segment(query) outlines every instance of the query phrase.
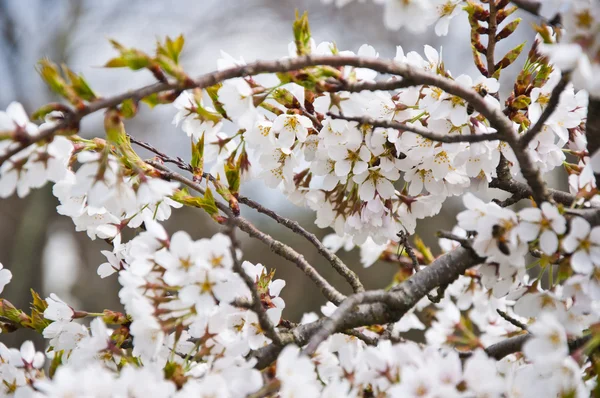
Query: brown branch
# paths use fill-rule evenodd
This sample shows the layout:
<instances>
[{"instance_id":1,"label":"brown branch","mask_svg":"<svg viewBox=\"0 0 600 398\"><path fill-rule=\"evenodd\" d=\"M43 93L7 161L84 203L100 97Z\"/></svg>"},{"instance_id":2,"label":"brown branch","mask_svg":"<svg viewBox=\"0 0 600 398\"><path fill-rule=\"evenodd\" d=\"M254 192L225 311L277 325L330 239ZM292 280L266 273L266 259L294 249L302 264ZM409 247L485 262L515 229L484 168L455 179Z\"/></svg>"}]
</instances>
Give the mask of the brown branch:
<instances>
[{"instance_id":1,"label":"brown branch","mask_svg":"<svg viewBox=\"0 0 600 398\"><path fill-rule=\"evenodd\" d=\"M515 336L511 337L489 346L485 350L487 355L497 360L499 360L511 354L522 351L523 346L532 336L529 332ZM569 352L572 353L584 347L591 339L592 335L587 335L574 339L568 341ZM467 358L471 356L472 352L461 352L460 354L461 358Z\"/></svg>"},{"instance_id":2,"label":"brown branch","mask_svg":"<svg viewBox=\"0 0 600 398\"><path fill-rule=\"evenodd\" d=\"M316 333L312 336L308 344L303 351L306 355L312 355L316 350L320 344L324 341L339 328L347 314L354 309L354 307L360 304L379 302L386 303L392 303L392 296L388 291L382 290L374 290L355 294L346 298L330 317L326 320Z\"/></svg>"},{"instance_id":3,"label":"brown branch","mask_svg":"<svg viewBox=\"0 0 600 398\"><path fill-rule=\"evenodd\" d=\"M552 91L548 104L536 122L520 139L520 144L524 151L526 150L528 145L542 129L544 125L552 115L558 106L561 94L564 91L570 80L570 74L563 74L563 75L558 83Z\"/></svg>"},{"instance_id":4,"label":"brown branch","mask_svg":"<svg viewBox=\"0 0 600 398\"><path fill-rule=\"evenodd\" d=\"M276 254L292 262L310 278L321 291L328 300L332 301L336 305L342 302L346 297L338 291L324 278L319 274L313 266L309 264L303 256L290 247L279 241L274 239L269 235L259 230L247 220L241 217L236 217L236 223L238 227L252 237L258 239L266 245Z\"/></svg>"},{"instance_id":5,"label":"brown branch","mask_svg":"<svg viewBox=\"0 0 600 398\"><path fill-rule=\"evenodd\" d=\"M357 327L396 322L430 291L439 286L449 284L468 269L485 261L470 250L461 247L437 258L434 262L399 285L384 298L386 303L379 302L354 305L358 300L348 296L349 303L344 306L350 308L334 327L334 332L340 332ZM317 321L299 326L291 332L290 337L295 344L303 346L328 322L333 318L322 318ZM255 351L252 355L258 360L256 367L261 369L272 363L276 358L281 348L272 344ZM367 301L376 297L379 293L364 292L357 295L368 294L376 295L367 297ZM331 330L331 326L326 326L328 331ZM319 339L323 338L322 334Z\"/></svg>"},{"instance_id":6,"label":"brown branch","mask_svg":"<svg viewBox=\"0 0 600 398\"><path fill-rule=\"evenodd\" d=\"M355 292L360 292L365 290L357 275L337 256L325 247L322 243L316 236L305 229L297 222L279 215L275 212L244 196L238 195L238 201L270 217L278 223L285 226L295 233L304 237L317 248L319 253L328 260L336 271L347 280ZM191 172L193 171L193 167L180 158L174 159L165 154L146 142L140 141L129 135L130 141L157 155L163 162L168 162L177 165L180 169ZM170 170L156 162L148 161L147 163L166 172L170 172ZM203 173L203 177L212 181L216 180L210 173ZM171 176L175 179L181 178L178 176ZM201 187L196 183L197 187L193 189Z\"/></svg>"},{"instance_id":7,"label":"brown branch","mask_svg":"<svg viewBox=\"0 0 600 398\"><path fill-rule=\"evenodd\" d=\"M496 17L497 13L496 4L496 0L488 0L489 8L489 14L487 35L488 37L488 42L486 54L488 77L493 76L496 69L494 58L495 48L496 43L497 23Z\"/></svg>"},{"instance_id":8,"label":"brown branch","mask_svg":"<svg viewBox=\"0 0 600 398\"><path fill-rule=\"evenodd\" d=\"M527 325L526 325L518 320L509 315L508 313L497 308L496 312L505 320L514 326L519 328L525 331L529 330L528 329Z\"/></svg>"},{"instance_id":9,"label":"brown branch","mask_svg":"<svg viewBox=\"0 0 600 398\"><path fill-rule=\"evenodd\" d=\"M71 129L77 129L80 121L84 117L99 110L116 107L124 101L130 99L137 101L150 95L171 90L179 91L194 88L206 88L232 78L243 77L264 73L288 72L308 67L321 66L327 66L338 67L349 66L372 69L380 73L401 76L405 85L410 86L422 84L436 86L453 95L457 95L467 101L494 125L500 124L502 129L513 128L506 116L486 103L475 90L469 87L465 87L448 78L441 76L401 63L390 60L349 56L305 56L272 61L260 61L223 70L205 74L184 84L178 82L162 83L157 83L111 97L97 100L86 105L65 115L65 120L49 129L45 129L35 136L24 139L20 145L10 150L4 155L0 157L0 165L5 161L28 146L49 139L60 131ZM343 83L338 87L343 88Z\"/></svg>"},{"instance_id":10,"label":"brown branch","mask_svg":"<svg viewBox=\"0 0 600 398\"><path fill-rule=\"evenodd\" d=\"M456 235L451 232L447 231L439 230L441 231L437 231L436 235L438 238L442 238L450 240L455 241L461 245L463 247L467 248L471 248L471 241L467 238L463 238Z\"/></svg>"},{"instance_id":11,"label":"brown branch","mask_svg":"<svg viewBox=\"0 0 600 398\"><path fill-rule=\"evenodd\" d=\"M261 328L267 337L272 340L273 343L280 346L282 345L282 341L270 320L262 303L261 297L257 290L256 282L245 272L238 258L237 251L239 247L239 243L235 235L235 218L231 217L228 220L227 229L227 233L231 241L230 250L233 263L233 269L242 279L250 291L252 299L252 311L256 313Z\"/></svg>"},{"instance_id":12,"label":"brown branch","mask_svg":"<svg viewBox=\"0 0 600 398\"><path fill-rule=\"evenodd\" d=\"M587 140L587 150L591 157L600 149L600 99L590 98L588 106L587 118L585 132Z\"/></svg>"},{"instance_id":13,"label":"brown branch","mask_svg":"<svg viewBox=\"0 0 600 398\"><path fill-rule=\"evenodd\" d=\"M410 125L393 121L379 120L367 117L352 117L330 113L327 115L334 119L339 119L356 122L360 124L369 125L374 127L391 128L403 131L408 131L419 135L429 140L446 143L471 142L469 143L498 140L502 140L502 136L498 133L483 134L477 135L444 135L438 134L426 128L415 125Z\"/></svg>"},{"instance_id":14,"label":"brown branch","mask_svg":"<svg viewBox=\"0 0 600 398\"><path fill-rule=\"evenodd\" d=\"M10 150L0 158L0 165L12 156L28 146L48 139L61 130L77 128L80 120L87 115L102 109L115 107L125 100L130 99L138 100L149 95L170 90L179 91L194 88L206 88L232 78L243 77L264 73L286 72L319 65L337 67L349 66L371 69L380 73L401 76L410 85L428 85L438 87L450 94L460 97L472 105L475 110L482 114L513 149L524 176L531 188L536 202L540 203L548 199L544 182L532 162L527 152L518 149L518 136L514 130L511 122L502 111L487 103L475 89L462 85L451 79L416 68L406 64L388 60L350 56L306 56L272 61L260 61L206 74L183 84L177 82L169 83L158 83L112 97L95 101L67 115L65 121L42 131L36 137L29 137L18 146Z\"/></svg>"},{"instance_id":15,"label":"brown branch","mask_svg":"<svg viewBox=\"0 0 600 398\"><path fill-rule=\"evenodd\" d=\"M290 247L259 230L251 223L243 217L235 217L228 206L220 202L216 201L217 208L227 214L228 218L232 218L235 225L250 236L259 240L269 247L274 253L292 262L312 280L320 289L326 298L336 304L341 303L346 297L338 291L309 264L303 256ZM160 171L162 177L168 180L178 181L204 195L205 190L202 186L180 174L174 172L157 162L151 161L145 161L150 165Z\"/></svg>"},{"instance_id":16,"label":"brown branch","mask_svg":"<svg viewBox=\"0 0 600 398\"><path fill-rule=\"evenodd\" d=\"M246 197L240 195L237 201L254 209L263 214L267 215L278 223L285 226L295 233L302 236L315 246L320 254L327 259L336 271L347 280L355 292L363 292L364 288L357 275L337 256L323 245L321 241L316 236L305 229L296 221L280 216L275 212Z\"/></svg>"},{"instance_id":17,"label":"brown branch","mask_svg":"<svg viewBox=\"0 0 600 398\"><path fill-rule=\"evenodd\" d=\"M519 197L519 200L531 197L534 193L527 184L512 179L508 180L494 179L490 182L489 187L503 190L511 193L515 196ZM552 189L548 189L549 196L556 202L569 206L575 201L577 200L577 197L566 192Z\"/></svg>"}]
</instances>

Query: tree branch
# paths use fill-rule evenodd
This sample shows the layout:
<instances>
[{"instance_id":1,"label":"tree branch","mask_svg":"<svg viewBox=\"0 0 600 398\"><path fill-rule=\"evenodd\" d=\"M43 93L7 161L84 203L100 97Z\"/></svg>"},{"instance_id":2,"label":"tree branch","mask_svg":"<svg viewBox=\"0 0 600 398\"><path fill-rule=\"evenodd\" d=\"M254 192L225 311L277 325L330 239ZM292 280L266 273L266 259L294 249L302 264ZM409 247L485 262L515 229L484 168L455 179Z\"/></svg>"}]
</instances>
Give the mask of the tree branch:
<instances>
[{"instance_id":1,"label":"tree branch","mask_svg":"<svg viewBox=\"0 0 600 398\"><path fill-rule=\"evenodd\" d=\"M328 260L336 271L347 280L355 292L360 292L365 290L357 275L337 256L323 245L321 241L316 236L305 229L297 222L279 215L275 212L244 196L238 194L238 201L270 217L278 223L285 226L295 233L304 237L317 248L319 253ZM133 137L129 136L130 141L150 151L158 156L162 161L176 164L180 169L191 172L194 169L181 158L174 159L163 153L148 143L138 140ZM214 181L214 177L208 173L203 173L204 177ZM156 167L155 162L147 162Z\"/></svg>"},{"instance_id":2,"label":"tree branch","mask_svg":"<svg viewBox=\"0 0 600 398\"><path fill-rule=\"evenodd\" d=\"M539 16L539 12L541 7L541 3L537 1L533 0L511 0L511 2L521 9L526 11L537 16Z\"/></svg>"},{"instance_id":3,"label":"tree branch","mask_svg":"<svg viewBox=\"0 0 600 398\"><path fill-rule=\"evenodd\" d=\"M329 334L363 326L396 322L415 305L419 300L436 287L449 284L468 269L485 261L471 250L461 247L439 257L431 264L406 280L384 295L379 291L359 293L348 297L348 303L341 306L334 313L331 318L322 318L317 321L296 327L291 333L294 342L300 346L306 345L315 334L324 327L328 335L324 332L319 335L318 340L327 338ZM269 345L254 352L253 356L258 359L257 368L263 368L269 365L277 356L281 348L274 345ZM376 302L368 304L355 304L363 300L367 302L381 297L385 302ZM331 328L331 323L335 323L335 327ZM340 311L345 314L339 314L335 314Z\"/></svg>"},{"instance_id":4,"label":"tree branch","mask_svg":"<svg viewBox=\"0 0 600 398\"><path fill-rule=\"evenodd\" d=\"M297 234L301 235L314 245L322 256L327 259L336 271L347 280L355 292L363 292L364 288L358 276L336 255L324 246L323 244L316 236L305 229L296 221L280 216L275 212L246 197L239 195L238 201L270 217L278 223L286 227Z\"/></svg>"},{"instance_id":5,"label":"tree branch","mask_svg":"<svg viewBox=\"0 0 600 398\"><path fill-rule=\"evenodd\" d=\"M526 184L513 179L507 180L494 179L490 182L489 187L503 190L511 193L515 196L519 197L519 200L531 197L533 193L530 187ZM569 206L575 201L577 200L577 197L567 192L551 189L547 191L554 201Z\"/></svg>"},{"instance_id":6,"label":"tree branch","mask_svg":"<svg viewBox=\"0 0 600 398\"><path fill-rule=\"evenodd\" d=\"M570 74L563 74L563 75L558 83L552 91L551 96L547 105L537 121L520 139L520 144L524 151L526 150L528 145L542 129L544 125L552 115L558 106L561 94L564 91L570 80Z\"/></svg>"},{"instance_id":7,"label":"tree branch","mask_svg":"<svg viewBox=\"0 0 600 398\"><path fill-rule=\"evenodd\" d=\"M40 131L38 135L26 138L17 146L7 151L0 159L0 166L8 159L28 146L49 139L60 131L72 129L77 129L80 121L83 117L103 109L114 108L126 100L131 99L138 101L147 96L171 90L179 91L195 88L206 88L232 78L243 77L264 73L288 72L308 67L321 66L327 66L338 67L349 66L372 69L380 73L394 75L403 77L402 83L405 87L424 84L438 87L451 94L463 98L491 122L498 131L507 129L512 130L512 124L501 111L486 103L476 91L469 87L464 86L448 78L419 69L406 64L393 61L374 58L364 58L352 56L305 56L301 57L270 61L259 61L205 74L184 84L177 82L157 83L111 97L102 99L92 102L81 108L67 113L63 121L50 128ZM376 83L383 86L390 83ZM366 83L361 87L370 87ZM344 82L338 87L343 88Z\"/></svg>"},{"instance_id":8,"label":"tree branch","mask_svg":"<svg viewBox=\"0 0 600 398\"><path fill-rule=\"evenodd\" d=\"M310 278L320 289L326 298L336 304L341 303L346 297L338 291L307 262L303 256L290 247L259 230L251 223L243 217L235 217L228 206L220 202L216 201L217 207L228 215L228 217L233 219L234 224L241 230L245 232L250 236L259 240L269 247L274 253L292 262ZM149 161L145 162L160 171L163 178L180 182L202 194L205 192L204 188L198 184L180 174L174 172L157 162Z\"/></svg>"},{"instance_id":9,"label":"tree branch","mask_svg":"<svg viewBox=\"0 0 600 398\"><path fill-rule=\"evenodd\" d=\"M498 133L483 134L477 135L444 135L438 134L426 128L416 125L401 123L393 121L382 120L378 120L368 117L353 117L328 113L328 115L333 119L339 119L356 122L360 124L369 125L374 127L391 128L403 131L408 131L419 135L427 139L439 142L448 143L471 142L469 143L498 140L502 140L502 136Z\"/></svg>"},{"instance_id":10,"label":"tree branch","mask_svg":"<svg viewBox=\"0 0 600 398\"><path fill-rule=\"evenodd\" d=\"M256 282L245 272L238 258L237 251L239 247L239 243L235 235L235 226L234 218L230 216L227 226L227 233L231 241L230 250L233 262L233 269L242 279L250 291L251 292L252 302L251 308L256 314L261 328L269 339L276 345L282 345L282 341L270 320L262 303L261 298L257 290Z\"/></svg>"}]
</instances>

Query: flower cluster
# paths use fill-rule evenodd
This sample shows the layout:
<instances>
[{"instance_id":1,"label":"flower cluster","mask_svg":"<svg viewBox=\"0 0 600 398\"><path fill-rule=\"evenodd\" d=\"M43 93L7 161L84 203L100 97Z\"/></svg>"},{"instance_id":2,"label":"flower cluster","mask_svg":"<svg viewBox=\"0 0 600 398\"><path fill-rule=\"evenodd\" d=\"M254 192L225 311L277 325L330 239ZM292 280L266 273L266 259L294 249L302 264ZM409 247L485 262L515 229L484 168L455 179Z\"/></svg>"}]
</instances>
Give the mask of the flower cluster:
<instances>
[{"instance_id":1,"label":"flower cluster","mask_svg":"<svg viewBox=\"0 0 600 398\"><path fill-rule=\"evenodd\" d=\"M394 59L385 61L366 43L356 53L312 40L306 16L296 18L288 56L272 63L247 63L222 52L216 72L194 80L178 65L184 37L158 42L156 57L112 42L121 55L106 66L149 70L161 83L112 101L98 98L83 79L64 66L65 77L47 60L40 65L43 78L74 107L51 103L35 113L46 120L40 127L30 121L21 104L13 103L0 116L0 197L22 196L50 181L59 203L57 212L72 219L76 230L106 241L105 260L96 270L101 278L117 278L123 311L88 312L71 306L54 293L44 299L33 290L29 313L0 298L0 332L9 333L26 328L40 333L48 342L42 354L28 340L17 351L0 344L0 395L20 397L74 396L243 397L250 396L393 397L536 396L585 397L597 392L600 301L600 198L595 177L600 173L600 151L594 152L587 125L595 110L598 7L589 0L551 1L538 7L545 16L559 12L565 28L541 26L508 98L501 98L500 75L522 53L522 44L497 61L480 58L517 29L518 18L500 26L515 10L506 1L410 0L377 0L385 6L385 25L417 32L434 23L436 33L446 35L451 18L465 10L471 25L471 45L479 76L454 75L445 68L440 51L426 45L422 54L397 47ZM235 234L239 228L303 270L330 300L317 312L304 313L298 325L287 318L286 303L280 295L286 283L261 264L244 261ZM172 123L182 129L191 145L191 160L174 158L126 134L124 120L135 116L140 101L152 105L171 103L177 111ZM293 248L260 231L240 214L240 204L248 205L309 240L356 293L345 297ZM318 227L334 229L322 242L298 224L239 194L242 182L251 178L261 179L269 188L280 189L291 203L314 210ZM228 232L197 240L184 231L168 233L160 223L184 205L204 210ZM366 292L357 275L334 253L358 246L364 268L383 260L398 267L387 289ZM437 215L449 198L462 196L464 206L451 233L440 231L440 256L415 234L418 221ZM94 109L105 109L106 137L87 140L76 135L79 120ZM562 166L568 175L569 192L551 191L545 187L546 174ZM0 264L0 293L13 275ZM143 160L131 145L140 145L157 157ZM495 187L512 196L499 201ZM515 209L510 206L527 198L529 205ZM423 344L412 341L415 331L421 331ZM191 177L172 171L165 163L176 166ZM487 47L478 37L488 35ZM337 7L352 1L335 0Z\"/></svg>"}]
</instances>

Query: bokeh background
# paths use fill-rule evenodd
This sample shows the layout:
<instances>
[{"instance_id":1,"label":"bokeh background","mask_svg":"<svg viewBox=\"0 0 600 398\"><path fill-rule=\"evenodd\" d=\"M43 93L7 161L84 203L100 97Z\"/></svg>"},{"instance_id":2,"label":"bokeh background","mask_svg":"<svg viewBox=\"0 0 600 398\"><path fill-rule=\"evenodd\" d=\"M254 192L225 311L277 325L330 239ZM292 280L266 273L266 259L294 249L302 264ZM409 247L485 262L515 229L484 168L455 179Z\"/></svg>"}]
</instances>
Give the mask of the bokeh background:
<instances>
[{"instance_id":1,"label":"bokeh background","mask_svg":"<svg viewBox=\"0 0 600 398\"><path fill-rule=\"evenodd\" d=\"M35 63L44 56L58 63L67 63L74 71L83 73L97 93L108 96L154 82L150 73L101 68L103 64L115 54L107 40L112 37L125 45L152 52L157 39L184 34L186 41L182 58L183 65L191 76L215 69L221 50L247 61L285 56L292 37L291 25L295 9L308 12L315 41L333 41L342 49L356 51L364 42L373 45L382 57L392 58L399 44L407 51L422 51L425 43L442 49L446 67L456 75L463 73L477 74L472 62L469 40L469 26L465 14L453 19L449 37L437 38L431 29L420 35L386 31L383 25L382 8L371 3L353 3L340 10L316 0L128 0L0 0L0 109L4 109L12 101L20 101L30 114L41 105L58 100L45 86L36 73ZM76 233L71 220L55 213L57 202L48 186L22 199L16 197L0 200L0 262L14 274L13 279L2 295L18 307L26 309L30 300L30 287L45 296L54 292L77 309L97 312L105 308L119 309L117 276L101 279L96 274L97 266L106 260L99 252L110 248L104 241L90 241L84 232ZM297 322L305 311L317 311L326 302L322 295L294 265L274 255L262 243L241 237L245 259L277 269L277 276L288 281L282 295L287 304L283 317ZM129 133L162 149L170 155L189 158L188 139L182 131L171 124L175 109L168 104L150 111L145 107L135 119L125 124ZM241 212L261 229L292 246L343 292L348 293L348 288L310 244L269 219L243 207ZM282 195L258 182L252 182L242 187L242 193L287 216L296 219L320 238L331 232L315 227L313 213L287 203ZM212 236L220 228L198 209L180 209L165 225L168 231L186 230L196 239ZM359 274L368 289L386 286L397 269L389 263L377 263L368 269L362 269L357 251L341 254L342 259ZM428 221L419 226L418 233L437 249L434 232L439 229L451 229L461 202L453 200L447 202L442 213L432 222ZM527 15L521 15L526 20L512 38L499 44L498 55L520 42L533 39ZM84 121L81 134L86 137L103 136L102 115L93 115ZM0 341L13 347L26 337L42 342L32 334L0 334ZM505 81L504 95L510 90L510 80L518 70L518 64L511 67L503 77Z\"/></svg>"}]
</instances>

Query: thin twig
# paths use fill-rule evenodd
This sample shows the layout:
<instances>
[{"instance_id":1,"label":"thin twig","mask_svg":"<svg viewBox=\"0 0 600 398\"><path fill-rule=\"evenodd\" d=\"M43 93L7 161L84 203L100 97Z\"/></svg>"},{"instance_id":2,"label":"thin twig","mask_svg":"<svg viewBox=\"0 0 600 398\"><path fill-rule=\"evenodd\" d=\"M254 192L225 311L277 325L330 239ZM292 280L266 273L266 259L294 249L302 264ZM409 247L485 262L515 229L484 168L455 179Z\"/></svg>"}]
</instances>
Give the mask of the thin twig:
<instances>
[{"instance_id":1,"label":"thin twig","mask_svg":"<svg viewBox=\"0 0 600 398\"><path fill-rule=\"evenodd\" d=\"M292 262L312 280L323 293L326 298L336 304L341 303L346 297L338 291L305 260L303 256L290 247L259 230L251 223L246 219L242 217L234 217L233 213L228 206L220 202L216 201L217 207L229 217L233 219L233 221L239 229L245 232L250 236L259 240L269 247L274 253ZM178 181L204 195L205 190L202 186L178 173L174 172L157 162L151 161L147 161L147 163L159 170L164 179Z\"/></svg>"},{"instance_id":2,"label":"thin twig","mask_svg":"<svg viewBox=\"0 0 600 398\"><path fill-rule=\"evenodd\" d=\"M518 320L509 315L508 313L497 308L496 312L505 320L514 326L515 326L525 331L529 330L528 329L527 325L526 325Z\"/></svg>"},{"instance_id":3,"label":"thin twig","mask_svg":"<svg viewBox=\"0 0 600 398\"><path fill-rule=\"evenodd\" d=\"M236 225L233 218L229 218L227 225L227 234L231 240L230 251L233 263L233 269L242 279L250 291L252 299L252 310L257 316L261 329L272 342L277 345L282 345L282 342L274 326L271 322L262 303L260 295L257 290L256 282L246 273L241 264L238 257L238 253L239 243L235 235L235 231Z\"/></svg>"},{"instance_id":4,"label":"thin twig","mask_svg":"<svg viewBox=\"0 0 600 398\"><path fill-rule=\"evenodd\" d=\"M497 188L511 193L515 196L523 199L530 197L533 195L531 188L526 184L513 179L504 180L498 179L493 179L489 185L492 188ZM578 199L577 197L567 192L552 189L548 189L548 193L555 202L569 206Z\"/></svg>"},{"instance_id":5,"label":"thin twig","mask_svg":"<svg viewBox=\"0 0 600 398\"><path fill-rule=\"evenodd\" d=\"M427 139L438 142L448 143L471 142L469 143L488 141L501 140L502 136L498 133L483 134L475 135L442 135L420 126L413 124L408 124L384 120L378 120L368 117L353 117L328 113L329 116L333 119L339 119L356 122L360 124L369 125L374 127L391 128L403 131L408 131L419 135Z\"/></svg>"},{"instance_id":6,"label":"thin twig","mask_svg":"<svg viewBox=\"0 0 600 398\"><path fill-rule=\"evenodd\" d=\"M546 107L536 122L520 139L520 144L523 149L526 149L528 145L542 129L544 125L552 115L558 106L562 92L564 91L570 80L570 74L565 73L552 91L550 98Z\"/></svg>"},{"instance_id":7,"label":"thin twig","mask_svg":"<svg viewBox=\"0 0 600 398\"><path fill-rule=\"evenodd\" d=\"M488 77L493 76L496 70L496 65L494 59L496 40L497 22L496 17L497 13L496 4L496 0L488 0L489 7L488 30L487 29L488 42L486 54Z\"/></svg>"},{"instance_id":8,"label":"thin twig","mask_svg":"<svg viewBox=\"0 0 600 398\"><path fill-rule=\"evenodd\" d=\"M437 231L436 235L438 238L442 238L458 242L460 245L466 248L470 248L471 246L471 241L467 238L463 238L456 235L451 232L447 231L439 230L441 231Z\"/></svg>"},{"instance_id":9,"label":"thin twig","mask_svg":"<svg viewBox=\"0 0 600 398\"><path fill-rule=\"evenodd\" d=\"M38 135L23 139L19 145L7 151L0 159L0 165L17 153L29 146L52 138L57 133L67 130L78 130L81 119L90 114L103 109L116 107L126 100L138 101L150 95L168 91L178 92L184 90L195 88L206 88L229 79L256 75L262 73L288 72L308 67L321 66L327 66L338 67L349 66L372 69L380 73L402 76L405 87L423 84L436 86L449 93L461 97L467 101L494 125L503 120L510 122L502 112L492 107L483 100L476 91L471 88L463 86L448 78L416 68L404 63L400 63L390 60L335 55L337 56L308 56L270 61L259 61L205 74L193 80L182 83L178 82L156 83L111 97L96 100L79 109L67 112L64 120L50 128L40 131ZM337 87L331 84L331 91L342 90L344 83ZM373 90L377 89L378 83L362 86ZM390 83L384 82L379 86L386 87Z\"/></svg>"},{"instance_id":10,"label":"thin twig","mask_svg":"<svg viewBox=\"0 0 600 398\"><path fill-rule=\"evenodd\" d=\"M368 345L375 346L378 344L379 339L375 337L370 337L366 335L362 332L356 329L349 329L342 332L344 334L355 337L362 341L366 344Z\"/></svg>"},{"instance_id":11,"label":"thin twig","mask_svg":"<svg viewBox=\"0 0 600 398\"><path fill-rule=\"evenodd\" d=\"M275 212L244 196L238 195L238 201L270 217L277 222L305 238L316 247L319 253L328 260L336 271L347 280L355 292L360 292L365 290L357 275L337 256L323 245L321 241L316 236L305 229L297 222L279 215ZM156 154L162 161L176 164L181 170L192 171L192 167L181 159L174 159L163 153L148 143L130 137L130 141ZM148 161L149 164L163 171L171 171L152 161ZM203 173L203 177L208 179L214 182L214 177L207 173ZM180 177L172 177L176 179Z\"/></svg>"},{"instance_id":12,"label":"thin twig","mask_svg":"<svg viewBox=\"0 0 600 398\"><path fill-rule=\"evenodd\" d=\"M364 288L357 275L336 255L324 246L323 244L316 236L305 229L297 222L279 215L275 212L248 198L240 195L237 201L254 209L263 214L267 215L278 223L288 228L292 231L302 236L315 246L320 254L327 259L336 271L347 280L355 292L363 292Z\"/></svg>"},{"instance_id":13,"label":"thin twig","mask_svg":"<svg viewBox=\"0 0 600 398\"><path fill-rule=\"evenodd\" d=\"M369 291L355 294L346 298L336 310L323 324L319 331L312 336L308 344L303 351L306 355L312 355L316 350L320 344L324 341L339 328L347 314L353 310L353 308L359 304L378 302L388 302L392 296L388 291L382 290L377 290L375 291Z\"/></svg>"}]
</instances>

